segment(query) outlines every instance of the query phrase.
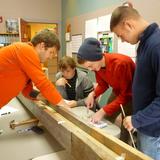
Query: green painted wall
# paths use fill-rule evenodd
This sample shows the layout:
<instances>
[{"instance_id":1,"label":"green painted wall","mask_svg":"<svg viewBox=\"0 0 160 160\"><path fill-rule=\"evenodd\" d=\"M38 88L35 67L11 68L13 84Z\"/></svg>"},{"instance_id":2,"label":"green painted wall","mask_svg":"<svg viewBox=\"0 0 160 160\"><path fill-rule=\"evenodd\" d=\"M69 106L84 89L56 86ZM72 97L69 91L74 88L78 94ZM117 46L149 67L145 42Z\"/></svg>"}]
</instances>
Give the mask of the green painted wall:
<instances>
[{"instance_id":1,"label":"green painted wall","mask_svg":"<svg viewBox=\"0 0 160 160\"><path fill-rule=\"evenodd\" d=\"M106 8L108 7L106 6L110 6L118 3L122 3L124 1L120 0L62 0L62 29L61 34L62 32L62 37L61 41L62 43L62 55L65 55L65 27L66 19L71 18L75 16L79 16L83 14L95 11L99 9Z\"/></svg>"},{"instance_id":2,"label":"green painted wall","mask_svg":"<svg viewBox=\"0 0 160 160\"><path fill-rule=\"evenodd\" d=\"M121 2L121 0L62 0L62 13L65 13L61 15L67 18L70 18L74 16L78 16L82 14L92 12L98 9L102 8L106 8L108 6Z\"/></svg>"}]
</instances>

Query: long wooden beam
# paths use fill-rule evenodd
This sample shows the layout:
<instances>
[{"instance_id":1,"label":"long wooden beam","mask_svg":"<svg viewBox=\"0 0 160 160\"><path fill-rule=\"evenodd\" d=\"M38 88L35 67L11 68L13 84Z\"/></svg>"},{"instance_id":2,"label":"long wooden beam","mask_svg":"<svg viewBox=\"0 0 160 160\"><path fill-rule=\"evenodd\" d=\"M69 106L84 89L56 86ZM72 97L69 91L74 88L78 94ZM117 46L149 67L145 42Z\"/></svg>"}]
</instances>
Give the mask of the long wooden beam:
<instances>
[{"instance_id":1,"label":"long wooden beam","mask_svg":"<svg viewBox=\"0 0 160 160\"><path fill-rule=\"evenodd\" d=\"M94 138L88 134L71 122L55 111L53 110L49 110L45 108L38 103L33 103L32 101L28 101L27 99L23 97L19 98L23 105L25 105L40 121L52 135L54 137L55 137L58 142L66 149L70 156L70 160L98 160L116 160L119 156L119 155L115 153L102 144Z\"/></svg>"},{"instance_id":2,"label":"long wooden beam","mask_svg":"<svg viewBox=\"0 0 160 160\"><path fill-rule=\"evenodd\" d=\"M136 149L135 149L117 138L109 134L105 133L100 129L93 127L90 125L85 122L87 121L85 121L79 117L78 117L73 113L68 110L68 109L60 107L55 107L56 111L72 122L77 126L81 128L84 131L93 137L101 143L105 145L107 147L116 153L120 155L120 154L125 153L126 157L126 160L147 160L152 159L141 152Z\"/></svg>"},{"instance_id":3,"label":"long wooden beam","mask_svg":"<svg viewBox=\"0 0 160 160\"><path fill-rule=\"evenodd\" d=\"M38 103L35 103L27 99L22 96L19 96L20 101L40 120L49 131L65 149L67 149L73 159L77 160L81 159L88 160L95 160L104 159L110 160L115 159L123 153L126 155L126 160L151 160L151 158L147 156L135 149L116 138L111 135L105 133L99 129L92 127L86 123L83 119L81 119L74 114L69 110L65 108L61 107L55 107L53 108L57 110L56 111L52 109L47 106L42 105ZM48 108L50 109L45 109Z\"/></svg>"}]
</instances>

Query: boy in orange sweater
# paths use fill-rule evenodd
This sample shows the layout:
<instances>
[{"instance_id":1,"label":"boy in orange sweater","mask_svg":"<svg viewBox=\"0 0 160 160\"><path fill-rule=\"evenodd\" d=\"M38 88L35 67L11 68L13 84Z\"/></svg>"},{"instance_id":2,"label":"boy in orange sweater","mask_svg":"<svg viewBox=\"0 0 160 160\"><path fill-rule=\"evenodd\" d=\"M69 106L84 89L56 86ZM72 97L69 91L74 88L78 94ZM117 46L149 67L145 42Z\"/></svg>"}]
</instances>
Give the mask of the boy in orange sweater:
<instances>
[{"instance_id":1,"label":"boy in orange sweater","mask_svg":"<svg viewBox=\"0 0 160 160\"><path fill-rule=\"evenodd\" d=\"M51 31L47 30L43 30L35 35L31 41L31 43L24 43L18 42L0 49L0 109L6 104L14 97L18 95L21 91L27 98L33 98L29 96L33 89L32 86L32 81L39 90L41 93L51 104L61 106L67 106L63 99L59 93L50 81L46 77L42 70L41 64L48 60L52 58L54 54L56 54L60 48L60 44L58 39L56 35Z\"/></svg>"}]
</instances>

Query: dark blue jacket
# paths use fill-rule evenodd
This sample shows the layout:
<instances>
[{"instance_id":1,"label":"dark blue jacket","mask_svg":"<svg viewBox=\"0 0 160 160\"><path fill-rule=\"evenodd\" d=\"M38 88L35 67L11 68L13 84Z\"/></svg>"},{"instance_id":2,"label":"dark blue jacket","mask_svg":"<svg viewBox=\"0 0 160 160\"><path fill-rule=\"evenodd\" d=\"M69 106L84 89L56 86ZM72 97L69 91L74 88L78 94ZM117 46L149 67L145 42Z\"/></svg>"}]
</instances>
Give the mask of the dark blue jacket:
<instances>
[{"instance_id":1,"label":"dark blue jacket","mask_svg":"<svg viewBox=\"0 0 160 160\"><path fill-rule=\"evenodd\" d=\"M132 116L132 120L133 126L139 130L141 132L149 136L155 137L159 137L160 135L160 30L157 24L153 23L147 27L143 33L140 38L140 42L137 51L137 63L133 84L133 97L134 115Z\"/></svg>"}]
</instances>

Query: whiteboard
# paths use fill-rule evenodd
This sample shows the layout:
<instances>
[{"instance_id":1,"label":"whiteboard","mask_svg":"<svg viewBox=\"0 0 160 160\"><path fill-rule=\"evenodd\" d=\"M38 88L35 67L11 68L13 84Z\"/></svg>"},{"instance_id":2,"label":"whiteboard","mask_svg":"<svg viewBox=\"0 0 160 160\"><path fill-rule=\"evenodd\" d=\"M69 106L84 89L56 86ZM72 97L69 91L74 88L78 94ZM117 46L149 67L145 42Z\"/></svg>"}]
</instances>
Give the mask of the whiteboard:
<instances>
[{"instance_id":1,"label":"whiteboard","mask_svg":"<svg viewBox=\"0 0 160 160\"><path fill-rule=\"evenodd\" d=\"M85 38L92 37L97 38L97 26L98 28L97 22L97 18L93 19L85 21Z\"/></svg>"},{"instance_id":2,"label":"whiteboard","mask_svg":"<svg viewBox=\"0 0 160 160\"><path fill-rule=\"evenodd\" d=\"M118 53L120 53L128 56L132 58L135 58L136 56L136 45L132 45L126 42L122 42L119 38L118 40Z\"/></svg>"},{"instance_id":3,"label":"whiteboard","mask_svg":"<svg viewBox=\"0 0 160 160\"><path fill-rule=\"evenodd\" d=\"M98 25L97 32L108 31L110 31L110 24L111 14L109 14L104 16L98 17Z\"/></svg>"},{"instance_id":4,"label":"whiteboard","mask_svg":"<svg viewBox=\"0 0 160 160\"><path fill-rule=\"evenodd\" d=\"M107 14L109 15L106 15L96 18L85 21L85 38L92 37L97 38L97 33L100 32L106 31L110 31L110 24L111 14Z\"/></svg>"}]
</instances>

